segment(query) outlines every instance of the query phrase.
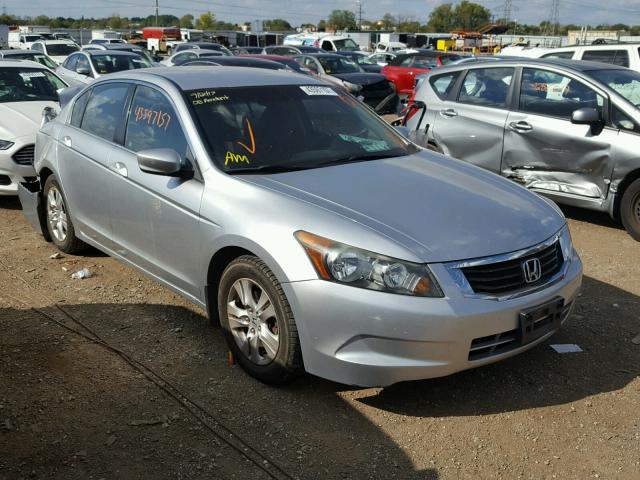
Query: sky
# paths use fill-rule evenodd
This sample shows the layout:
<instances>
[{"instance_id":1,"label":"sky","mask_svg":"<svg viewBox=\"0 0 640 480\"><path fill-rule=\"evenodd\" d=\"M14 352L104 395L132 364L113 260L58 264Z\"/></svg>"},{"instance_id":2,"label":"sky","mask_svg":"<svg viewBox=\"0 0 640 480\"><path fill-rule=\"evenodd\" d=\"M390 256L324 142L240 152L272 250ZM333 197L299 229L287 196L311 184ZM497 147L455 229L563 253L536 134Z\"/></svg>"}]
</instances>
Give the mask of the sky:
<instances>
[{"instance_id":1,"label":"sky","mask_svg":"<svg viewBox=\"0 0 640 480\"><path fill-rule=\"evenodd\" d=\"M284 18L294 26L307 22L314 23L326 18L332 9L343 9L356 10L356 0L305 0L301 3L285 0L158 0L161 14L173 14L179 17L187 13L197 15L211 10L219 20L239 23L259 19ZM155 0L84 0L68 4L63 0L0 0L7 13L22 16L35 16L40 15L72 17L103 17L118 14L122 16L146 16L155 12ZM607 0L606 4L600 0L560 0L560 22L587 25L622 23L640 26L640 0ZM441 3L456 3L456 0L362 0L363 19L373 20L381 18L387 12L395 16L412 17L424 24L431 10ZM512 18L519 23L537 24L549 18L552 0L512 0ZM497 17L502 16L504 0L474 0L491 10Z\"/></svg>"}]
</instances>

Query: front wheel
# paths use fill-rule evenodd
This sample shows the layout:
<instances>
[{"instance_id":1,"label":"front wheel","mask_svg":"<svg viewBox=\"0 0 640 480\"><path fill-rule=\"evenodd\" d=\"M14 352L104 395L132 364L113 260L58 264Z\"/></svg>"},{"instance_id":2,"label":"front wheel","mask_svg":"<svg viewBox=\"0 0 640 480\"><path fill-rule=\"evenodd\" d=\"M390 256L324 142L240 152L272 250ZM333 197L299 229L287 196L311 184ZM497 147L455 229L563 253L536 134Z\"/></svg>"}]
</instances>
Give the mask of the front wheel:
<instances>
[{"instance_id":1,"label":"front wheel","mask_svg":"<svg viewBox=\"0 0 640 480\"><path fill-rule=\"evenodd\" d=\"M251 375L264 383L279 384L287 382L302 372L302 359L297 329L290 306L280 284L267 266L257 257L246 255L231 262L222 275L218 292L218 305L220 320L228 346L239 364Z\"/></svg>"},{"instance_id":2,"label":"front wheel","mask_svg":"<svg viewBox=\"0 0 640 480\"><path fill-rule=\"evenodd\" d=\"M58 249L69 254L75 253L86 247L86 244L75 236L75 230L69 214L66 199L58 182L55 176L51 175L47 179L44 186L43 195L45 204L46 226L51 239Z\"/></svg>"},{"instance_id":3,"label":"front wheel","mask_svg":"<svg viewBox=\"0 0 640 480\"><path fill-rule=\"evenodd\" d=\"M620 214L623 225L627 231L635 240L640 241L640 179L636 179L624 192L620 206Z\"/></svg>"}]
</instances>

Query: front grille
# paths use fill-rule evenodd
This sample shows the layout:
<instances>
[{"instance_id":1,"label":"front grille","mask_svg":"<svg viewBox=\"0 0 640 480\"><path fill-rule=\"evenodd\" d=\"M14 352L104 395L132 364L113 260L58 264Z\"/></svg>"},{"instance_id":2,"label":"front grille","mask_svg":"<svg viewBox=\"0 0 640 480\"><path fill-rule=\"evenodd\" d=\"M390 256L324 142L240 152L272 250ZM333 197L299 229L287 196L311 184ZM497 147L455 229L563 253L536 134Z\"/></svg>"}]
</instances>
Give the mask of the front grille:
<instances>
[{"instance_id":1,"label":"front grille","mask_svg":"<svg viewBox=\"0 0 640 480\"><path fill-rule=\"evenodd\" d=\"M515 259L496 263L467 267L461 269L471 287L475 293L488 294L505 294L543 284L561 270L563 259L560 242L556 242L540 251ZM526 283L522 266L525 261L534 258L539 258L541 269L541 276L536 282Z\"/></svg>"},{"instance_id":2,"label":"front grille","mask_svg":"<svg viewBox=\"0 0 640 480\"><path fill-rule=\"evenodd\" d=\"M12 183L10 177L9 177L6 175L0 175L0 186L7 186L11 184Z\"/></svg>"},{"instance_id":3,"label":"front grille","mask_svg":"<svg viewBox=\"0 0 640 480\"><path fill-rule=\"evenodd\" d=\"M520 335L519 329L514 329L493 335L477 338L472 341L468 357L469 361L479 360L509 352L521 346ZM546 327L552 320L551 318L542 318L535 323L533 328L536 330ZM569 314L572 303L571 301L562 308L561 317L561 321L564 322Z\"/></svg>"},{"instance_id":4,"label":"front grille","mask_svg":"<svg viewBox=\"0 0 640 480\"><path fill-rule=\"evenodd\" d=\"M15 162L21 165L33 165L34 161L34 157L35 147L34 145L29 145L24 147L14 154L12 157Z\"/></svg>"}]
</instances>

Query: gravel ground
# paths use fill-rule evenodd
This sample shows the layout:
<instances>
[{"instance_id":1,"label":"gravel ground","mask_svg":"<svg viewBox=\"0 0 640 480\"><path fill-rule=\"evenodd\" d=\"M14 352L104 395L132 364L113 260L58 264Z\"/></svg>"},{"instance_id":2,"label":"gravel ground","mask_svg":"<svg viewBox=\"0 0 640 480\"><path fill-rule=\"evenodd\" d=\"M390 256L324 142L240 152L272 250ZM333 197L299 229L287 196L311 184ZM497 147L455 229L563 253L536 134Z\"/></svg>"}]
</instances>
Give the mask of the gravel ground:
<instances>
[{"instance_id":1,"label":"gravel ground","mask_svg":"<svg viewBox=\"0 0 640 480\"><path fill-rule=\"evenodd\" d=\"M79 256L60 255L28 226L15 199L0 197L0 402L0 479L38 478L47 479L351 478L426 479L488 478L597 478L640 479L640 345L631 341L640 334L640 246L604 216L566 208L575 244L586 266L583 291L572 319L549 342L508 361L441 379L407 383L383 389L357 389L306 376L281 389L261 385L230 364L220 331L208 323L203 312L135 271L92 249ZM583 353L556 354L549 343L577 343ZM85 280L71 280L71 272L87 266L95 275Z\"/></svg>"}]
</instances>

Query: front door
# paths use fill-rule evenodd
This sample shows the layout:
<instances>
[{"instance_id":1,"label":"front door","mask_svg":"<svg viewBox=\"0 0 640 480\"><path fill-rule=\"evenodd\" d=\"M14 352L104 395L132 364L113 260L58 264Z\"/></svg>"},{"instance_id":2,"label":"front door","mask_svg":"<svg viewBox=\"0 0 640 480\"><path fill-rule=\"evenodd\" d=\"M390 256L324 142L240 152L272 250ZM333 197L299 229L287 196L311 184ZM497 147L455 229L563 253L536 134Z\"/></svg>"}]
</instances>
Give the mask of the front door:
<instances>
[{"instance_id":1,"label":"front door","mask_svg":"<svg viewBox=\"0 0 640 480\"><path fill-rule=\"evenodd\" d=\"M575 125L571 121L572 112L581 108L595 108L603 115L605 98L589 86L579 80L566 75L541 68L523 68L517 110L509 113L505 130L504 152L501 169L503 175L522 183L529 188L551 193L581 197L598 201L606 197L611 173L612 145L619 134L616 130L607 128L594 133L589 125Z\"/></svg>"},{"instance_id":2,"label":"front door","mask_svg":"<svg viewBox=\"0 0 640 480\"><path fill-rule=\"evenodd\" d=\"M195 161L191 156L187 140L173 105L161 91L146 86L137 86L127 117L123 146L116 149L109 160L109 167L118 175L112 191L111 204L113 223L113 236L118 254L187 295L198 298L200 294L201 260L197 254L201 249L199 230L199 212L204 185L197 174ZM190 170L195 174L178 177L151 174L142 171L138 165L136 153L145 150L162 148L173 149L182 156L185 170Z\"/></svg>"},{"instance_id":3,"label":"front door","mask_svg":"<svg viewBox=\"0 0 640 480\"><path fill-rule=\"evenodd\" d=\"M439 107L433 127L433 136L436 143L449 155L495 172L499 173L502 152L504 129L508 114L507 108L514 70L510 67L471 68L466 74L462 82L457 99L443 101Z\"/></svg>"}]
</instances>

